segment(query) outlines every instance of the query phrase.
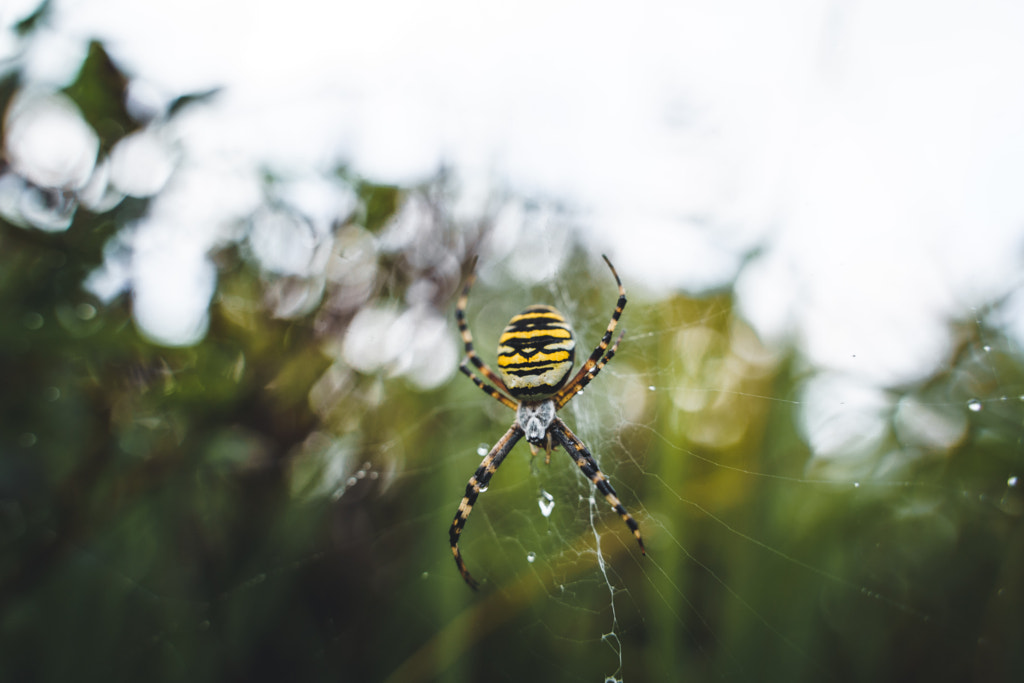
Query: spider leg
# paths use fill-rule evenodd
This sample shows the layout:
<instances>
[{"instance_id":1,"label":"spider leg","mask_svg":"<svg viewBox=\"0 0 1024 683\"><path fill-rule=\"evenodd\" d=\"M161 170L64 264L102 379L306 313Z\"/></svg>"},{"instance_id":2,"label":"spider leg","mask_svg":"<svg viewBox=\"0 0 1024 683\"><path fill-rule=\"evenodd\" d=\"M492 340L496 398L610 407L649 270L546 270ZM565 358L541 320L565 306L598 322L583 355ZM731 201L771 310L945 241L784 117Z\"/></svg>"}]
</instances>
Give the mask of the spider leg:
<instances>
[{"instance_id":1,"label":"spider leg","mask_svg":"<svg viewBox=\"0 0 1024 683\"><path fill-rule=\"evenodd\" d=\"M480 465L467 484L465 495L460 503L449 532L451 548L458 570L468 585L476 591L478 583L472 578L465 565L458 547L458 541L471 511L480 493L486 489L491 478L509 452L525 433L516 422L494 446L490 452L483 458Z\"/></svg>"},{"instance_id":2,"label":"spider leg","mask_svg":"<svg viewBox=\"0 0 1024 683\"><path fill-rule=\"evenodd\" d=\"M467 376L482 390L489 395L513 410L517 410L517 404L494 387L481 380L468 366L465 359L460 364L459 368L461 372Z\"/></svg>"},{"instance_id":3,"label":"spider leg","mask_svg":"<svg viewBox=\"0 0 1024 683\"><path fill-rule=\"evenodd\" d=\"M597 375L594 369L598 364L602 367L609 361L614 354L614 346L610 354L607 354L616 327L627 301L624 287L614 267L606 255L601 255L610 268L618 286L619 296L610 321L600 342L576 374L554 397L557 407L561 408L575 395L580 387L591 381L585 377L592 374ZM617 340L615 347L619 344Z\"/></svg>"},{"instance_id":4,"label":"spider leg","mask_svg":"<svg viewBox=\"0 0 1024 683\"><path fill-rule=\"evenodd\" d=\"M482 361L475 351L472 336L466 321L465 312L468 305L468 298L471 287L475 280L475 273L471 270L457 302L455 314L461 337L463 341L466 355L469 360L486 379L499 389L507 394L510 393L499 376ZM475 258L472 265L475 267Z\"/></svg>"},{"instance_id":5,"label":"spider leg","mask_svg":"<svg viewBox=\"0 0 1024 683\"><path fill-rule=\"evenodd\" d=\"M637 522L633 518L625 509L607 478L600 470L592 455L580 439L573 434L561 419L556 417L550 428L550 433L574 460L583 473L604 496L611 506L627 525L638 542L642 553L646 554L645 548Z\"/></svg>"},{"instance_id":6,"label":"spider leg","mask_svg":"<svg viewBox=\"0 0 1024 683\"><path fill-rule=\"evenodd\" d=\"M578 393L593 380L608 362L613 358L620 343L625 333L622 332L600 361L596 363L589 373L581 377L571 392L564 395L560 392L555 398L556 408L560 409L566 405L572 397Z\"/></svg>"}]
</instances>

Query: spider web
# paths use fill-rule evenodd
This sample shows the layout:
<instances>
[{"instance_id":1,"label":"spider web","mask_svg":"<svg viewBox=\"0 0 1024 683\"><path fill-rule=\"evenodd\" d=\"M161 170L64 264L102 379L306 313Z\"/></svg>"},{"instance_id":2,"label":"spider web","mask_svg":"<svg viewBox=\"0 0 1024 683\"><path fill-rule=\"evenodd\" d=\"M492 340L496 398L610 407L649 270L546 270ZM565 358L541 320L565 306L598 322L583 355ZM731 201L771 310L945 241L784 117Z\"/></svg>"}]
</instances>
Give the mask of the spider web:
<instances>
[{"instance_id":1,"label":"spider web","mask_svg":"<svg viewBox=\"0 0 1024 683\"><path fill-rule=\"evenodd\" d=\"M981 314L963 322L965 348L934 376L988 377L976 387L945 386L941 395L927 382L913 389L864 391L857 381L835 383L827 395L815 387L834 378L809 371L793 385L778 385L769 369L782 367L788 359L760 346L724 300L684 303L684 320L663 325L665 303L649 304L632 295L621 325L628 331L618 354L597 380L563 410L563 419L589 447L644 533L649 555L642 557L631 534L562 451L555 451L548 466L523 445L513 451L475 506L460 543L471 571L484 582L484 605L466 608L475 613L510 611L498 620L514 622L515 646L498 650L495 665L520 659L551 680L639 680L686 675L741 678L789 670L813 679L840 680L848 677L828 654L808 622L832 629L824 639L850 637L851 624L899 623L902 635L952 648L965 637L942 596L942 559L958 555L971 529L1020 515L1020 494L1014 468L1020 466L1020 443L988 477L944 477L935 458L948 458L980 415L993 422L991 429L1018 432L1023 385L1002 366L1019 349ZM581 349L597 343L607 319L608 301L578 300L571 291L546 284L538 301L553 302L575 324ZM446 519L488 442L466 444L409 477L444 477L452 501L427 516ZM825 410L834 422L873 425L879 436L839 452L814 455L802 443L825 428L806 417ZM493 335L521 305L477 288L470 318L480 349L490 349ZM483 410L495 438L506 428L512 416L470 386L466 401L439 406L439 415ZM790 431L768 454L727 443L738 432ZM447 557L422 580L450 587L461 582ZM989 586L955 584L965 595L1010 594L988 573ZM590 666L563 668L557 653L586 651ZM972 637L982 644L1000 620L975 622ZM884 556L915 536L925 540L890 562ZM866 518L864 532L851 531L851 518ZM487 637L471 638L459 651L466 654ZM392 680L418 680L401 666ZM742 371L728 368L737 355L745 359ZM677 351L703 345L703 357ZM698 433L692 440L678 438L681 432ZM842 436L849 426L831 425Z\"/></svg>"},{"instance_id":2,"label":"spider web","mask_svg":"<svg viewBox=\"0 0 1024 683\"><path fill-rule=\"evenodd\" d=\"M133 601L189 615L175 630L154 629L151 641L186 661L181 632L216 632L235 610L278 604L283 586L344 584L354 576L379 576L372 601L353 594L340 601L352 610L331 615L308 657L329 659L349 641L360 641L343 624L358 623L393 656L376 660L369 680L511 680L605 681L785 678L796 680L895 680L907 674L892 662L925 669L933 680L954 679L966 670L957 657L970 650L981 674L1011 671L1020 622L1019 522L1024 506L1018 481L1022 455L1020 349L1009 329L1016 317L1009 302L971 311L954 326L959 345L930 378L913 386L868 390L860 382L797 366L790 356L762 347L724 296L650 301L626 284L630 299L620 324L626 335L613 362L561 414L592 452L642 531L649 554L643 557L625 525L562 450L532 458L525 443L515 447L475 506L459 545L482 591L469 591L453 566L445 537L467 479L514 416L460 376L407 413L390 438L364 446L325 438L321 446L333 464L333 514L339 528L373 527L372 543L339 547L319 538L285 556L259 555L210 600L183 605L177 591L152 585L105 559L102 548L79 547L75 557ZM537 286L510 286L485 269L471 299L469 321L485 361L508 317L531 302L552 302L574 323L581 350L598 342L615 301L613 280L596 257L561 281L539 274ZM884 653L887 641L907 652L902 659Z\"/></svg>"},{"instance_id":3,"label":"spider web","mask_svg":"<svg viewBox=\"0 0 1024 683\"><path fill-rule=\"evenodd\" d=\"M651 302L631 291L620 352L595 381L568 405L562 417L591 450L641 528L650 554L641 557L633 538L564 453L555 450L549 466L521 445L510 455L474 508L461 543L470 570L485 584L481 595L468 591L452 565L444 535L469 476L513 415L459 376L424 409L404 412L396 435L361 450L345 442L323 444L336 463L331 495L346 526L376 515L373 547L346 547L342 558L328 544L308 546L293 558L262 557L207 602L189 606L191 630L216 629L216 613L231 606L273 602L283 584L300 583L312 569L353 565L398 591L385 605L353 607L378 638L393 635L394 660L378 664L383 681L476 680L486 671L498 680L522 680L526 670L543 680L651 680L770 677L837 680L905 676L884 653L843 668L851 651L911 640L930 655L907 656L908 667L930 664L929 678L957 678L965 666L935 652L978 650L978 671L999 670L1020 631L1019 560L1012 552L1021 514L1021 350L1006 329L1016 317L1008 303L972 312L955 325L956 350L928 379L909 387L871 388L852 378L797 366L793 359L760 345L724 296ZM540 268L538 288L498 286L483 276L472 301L470 321L485 359L509 316L533 301L552 302L572 320L584 351L601 337L614 297L610 276L598 266L557 281ZM180 599L116 569L92 548L81 547L77 556L134 599L170 608ZM328 627L325 651L351 634ZM962 450L980 453L981 466L966 466ZM156 630L152 640L167 645L179 634ZM974 573L965 567L964 557L982 560Z\"/></svg>"}]
</instances>

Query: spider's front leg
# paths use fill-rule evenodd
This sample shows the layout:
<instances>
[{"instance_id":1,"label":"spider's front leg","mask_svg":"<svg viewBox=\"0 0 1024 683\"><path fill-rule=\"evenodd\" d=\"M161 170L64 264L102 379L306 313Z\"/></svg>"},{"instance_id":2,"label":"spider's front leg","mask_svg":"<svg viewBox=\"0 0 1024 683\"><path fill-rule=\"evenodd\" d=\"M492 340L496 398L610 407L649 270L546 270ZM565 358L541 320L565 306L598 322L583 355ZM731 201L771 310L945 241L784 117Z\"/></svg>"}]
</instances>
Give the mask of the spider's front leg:
<instances>
[{"instance_id":1,"label":"spider's front leg","mask_svg":"<svg viewBox=\"0 0 1024 683\"><path fill-rule=\"evenodd\" d=\"M467 485L465 494L459 506L449 532L451 548L459 572L468 585L476 591L478 583L472 578L465 565L458 546L458 541L471 511L480 493L487 488L489 481L504 459L524 433L517 421L505 434L485 457Z\"/></svg>"}]
</instances>

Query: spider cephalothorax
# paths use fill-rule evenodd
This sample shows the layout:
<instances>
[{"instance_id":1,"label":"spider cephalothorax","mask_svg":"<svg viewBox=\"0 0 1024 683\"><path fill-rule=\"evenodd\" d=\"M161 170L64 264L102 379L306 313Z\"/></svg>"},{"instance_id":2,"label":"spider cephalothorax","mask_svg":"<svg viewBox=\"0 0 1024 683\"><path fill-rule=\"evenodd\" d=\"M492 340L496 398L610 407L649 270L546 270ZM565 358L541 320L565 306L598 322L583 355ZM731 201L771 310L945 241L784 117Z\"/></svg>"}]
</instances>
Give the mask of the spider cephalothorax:
<instances>
[{"instance_id":1,"label":"spider cephalothorax","mask_svg":"<svg viewBox=\"0 0 1024 683\"><path fill-rule=\"evenodd\" d=\"M616 493L589 451L556 414L586 386L614 356L622 335L611 345L612 336L626 303L625 291L621 281L610 261L604 257L618 284L619 296L615 309L601 341L576 374L567 382L573 366L575 347L575 337L566 319L553 307L542 305L531 306L512 318L499 339L497 362L500 375L493 372L476 354L465 316L473 275L468 278L456 307L456 316L468 360L485 379L481 379L463 359L460 368L483 391L516 412L516 421L485 457L469 481L449 532L452 551L459 571L466 582L475 589L478 585L466 568L458 547L459 538L475 502L513 446L524 436L532 448L544 446L549 458L552 446L561 446L625 522L639 543L641 553L645 551L638 525L619 500Z\"/></svg>"},{"instance_id":2,"label":"spider cephalothorax","mask_svg":"<svg viewBox=\"0 0 1024 683\"><path fill-rule=\"evenodd\" d=\"M523 431L528 443L534 446L544 445L547 433L555 417L556 411L555 403L550 399L535 403L520 403L516 412L516 421Z\"/></svg>"}]
</instances>

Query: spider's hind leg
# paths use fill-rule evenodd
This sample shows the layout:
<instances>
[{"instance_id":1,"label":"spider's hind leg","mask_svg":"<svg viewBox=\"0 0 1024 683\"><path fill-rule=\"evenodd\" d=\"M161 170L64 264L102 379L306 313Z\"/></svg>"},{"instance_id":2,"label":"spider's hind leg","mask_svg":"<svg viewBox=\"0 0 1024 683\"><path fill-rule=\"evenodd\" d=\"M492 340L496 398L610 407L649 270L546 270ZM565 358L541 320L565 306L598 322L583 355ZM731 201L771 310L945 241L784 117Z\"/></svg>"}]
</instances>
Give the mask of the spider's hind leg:
<instances>
[{"instance_id":1,"label":"spider's hind leg","mask_svg":"<svg viewBox=\"0 0 1024 683\"><path fill-rule=\"evenodd\" d=\"M574 460L583 473L606 499L611 507L623 520L637 541L643 555L647 554L638 524L622 504L615 491L608 479L600 470L592 455L580 439L574 435L562 421L556 418L550 432L558 442Z\"/></svg>"},{"instance_id":2,"label":"spider's hind leg","mask_svg":"<svg viewBox=\"0 0 1024 683\"><path fill-rule=\"evenodd\" d=\"M470 574L463 560L458 544L460 537L470 513L478 497L487 487L491 478L512 448L524 434L521 428L515 423L483 459L480 465L467 484L465 494L458 508L449 531L449 538L454 559L461 576L471 588L477 589L479 584Z\"/></svg>"}]
</instances>

